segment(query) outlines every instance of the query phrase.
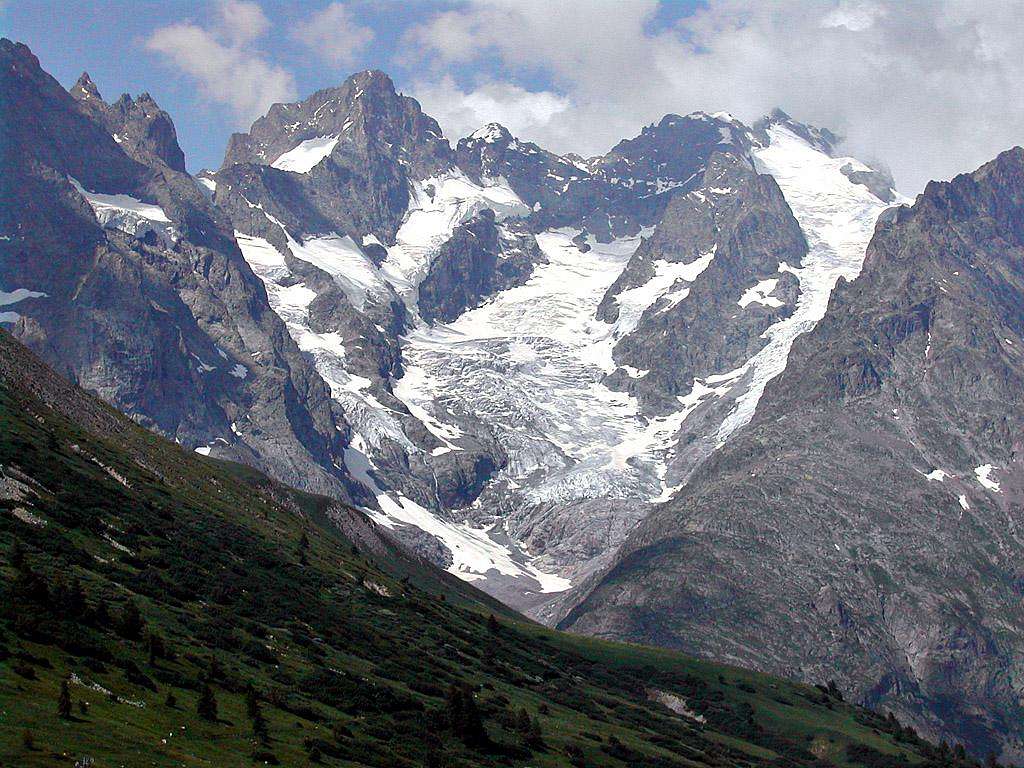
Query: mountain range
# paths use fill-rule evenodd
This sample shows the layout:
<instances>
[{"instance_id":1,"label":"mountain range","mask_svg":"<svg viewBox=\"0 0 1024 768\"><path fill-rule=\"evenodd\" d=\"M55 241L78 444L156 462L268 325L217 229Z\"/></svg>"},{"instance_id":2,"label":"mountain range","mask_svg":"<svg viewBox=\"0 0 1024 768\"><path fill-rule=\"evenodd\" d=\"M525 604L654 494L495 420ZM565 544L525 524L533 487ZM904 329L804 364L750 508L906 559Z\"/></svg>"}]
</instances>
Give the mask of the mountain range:
<instances>
[{"instance_id":1,"label":"mountain range","mask_svg":"<svg viewBox=\"0 0 1024 768\"><path fill-rule=\"evenodd\" d=\"M229 141L221 168L189 175L171 118L146 94L107 103L87 74L65 91L22 44L0 41L0 147L0 323L62 376L189 451L245 464L285 484L359 507L389 540L543 623L605 638L653 644L811 682L833 679L849 698L896 714L926 734L1013 761L1024 757L1017 665L1023 651L1018 538L1024 300L1024 156L1013 149L972 174L930 185L914 202L900 195L884 167L842 155L842 138L776 111L749 126L724 112L666 116L597 158L557 155L492 123L451 145L436 122L379 71L363 72L294 104L279 104Z\"/></svg>"}]
</instances>

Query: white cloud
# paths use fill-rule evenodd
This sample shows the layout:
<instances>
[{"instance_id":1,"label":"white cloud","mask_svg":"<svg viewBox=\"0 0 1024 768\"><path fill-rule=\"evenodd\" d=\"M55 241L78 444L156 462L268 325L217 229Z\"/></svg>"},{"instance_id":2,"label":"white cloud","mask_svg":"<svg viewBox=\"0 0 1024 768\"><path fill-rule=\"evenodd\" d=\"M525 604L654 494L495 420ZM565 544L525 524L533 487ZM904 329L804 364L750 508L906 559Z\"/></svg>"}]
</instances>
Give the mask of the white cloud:
<instances>
[{"instance_id":1,"label":"white cloud","mask_svg":"<svg viewBox=\"0 0 1024 768\"><path fill-rule=\"evenodd\" d=\"M437 119L445 127L446 135L453 139L465 136L488 122L499 122L517 136L527 139L547 133L552 122L571 107L568 99L549 92L530 92L514 84L493 82L480 84L468 92L460 88L451 77L444 77L438 81L419 84L415 93L426 112Z\"/></svg>"},{"instance_id":2,"label":"white cloud","mask_svg":"<svg viewBox=\"0 0 1024 768\"><path fill-rule=\"evenodd\" d=\"M146 41L147 48L162 55L168 63L196 82L203 97L211 101L226 105L232 110L240 125L246 125L264 112L274 102L295 100L296 88L292 75L284 69L265 60L255 48L255 43L269 28L269 22L257 4L240 0L221 0L217 6L217 16L209 29L190 23L175 24L156 29Z\"/></svg>"},{"instance_id":3,"label":"white cloud","mask_svg":"<svg viewBox=\"0 0 1024 768\"><path fill-rule=\"evenodd\" d=\"M220 28L235 46L243 46L252 43L264 34L271 25L258 4L244 0L221 0L219 9L220 17Z\"/></svg>"},{"instance_id":4,"label":"white cloud","mask_svg":"<svg viewBox=\"0 0 1024 768\"><path fill-rule=\"evenodd\" d=\"M333 2L301 24L294 30L294 37L302 43L311 51L329 63L336 66L349 66L355 61L356 57L373 39L373 31L358 24L347 6L340 2Z\"/></svg>"},{"instance_id":5,"label":"white cloud","mask_svg":"<svg viewBox=\"0 0 1024 768\"><path fill-rule=\"evenodd\" d=\"M944 178L973 168L1024 139L1024 102L1018 95L1024 76L1024 30L1014 4L996 0L796 0L766 4L757 0L715 0L670 28L656 27L657 0L618 2L527 0L473 0L464 7L435 15L409 33L410 48L421 55L426 71L414 90L437 114L454 139L478 105L493 99L495 108L515 116L516 102L537 101L567 106L523 121L531 138L557 151L601 152L666 113L725 109L750 122L778 105L800 119L830 127L847 136L849 151L888 163L904 191L915 192L930 178ZM480 66L505 72L506 82L491 80L462 92L443 79L446 73L471 71ZM539 72L551 86L531 95L514 89Z\"/></svg>"}]
</instances>

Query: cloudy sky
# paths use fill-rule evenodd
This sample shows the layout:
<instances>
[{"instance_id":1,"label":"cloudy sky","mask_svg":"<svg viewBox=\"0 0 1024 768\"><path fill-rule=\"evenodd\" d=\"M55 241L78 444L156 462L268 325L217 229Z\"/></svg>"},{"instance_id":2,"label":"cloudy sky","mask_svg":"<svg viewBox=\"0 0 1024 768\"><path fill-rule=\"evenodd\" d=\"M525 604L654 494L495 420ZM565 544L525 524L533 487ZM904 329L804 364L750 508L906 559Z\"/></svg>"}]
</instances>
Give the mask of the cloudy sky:
<instances>
[{"instance_id":1,"label":"cloudy sky","mask_svg":"<svg viewBox=\"0 0 1024 768\"><path fill-rule=\"evenodd\" d=\"M453 141L487 121L501 121L517 134L559 152L599 153L668 112L727 110L748 122L778 105L798 119L832 128L847 137L848 152L889 165L904 193L918 192L929 178L945 178L973 168L1024 139L1024 31L1019 3L1009 0L466 0L459 2L392 2L388 0L59 0L0 1L0 34L28 43L51 73L67 86L86 68L107 98L148 90L174 117L191 169L218 165L229 132L244 129L273 102L293 100L367 67L385 69L403 92L417 97Z\"/></svg>"}]
</instances>

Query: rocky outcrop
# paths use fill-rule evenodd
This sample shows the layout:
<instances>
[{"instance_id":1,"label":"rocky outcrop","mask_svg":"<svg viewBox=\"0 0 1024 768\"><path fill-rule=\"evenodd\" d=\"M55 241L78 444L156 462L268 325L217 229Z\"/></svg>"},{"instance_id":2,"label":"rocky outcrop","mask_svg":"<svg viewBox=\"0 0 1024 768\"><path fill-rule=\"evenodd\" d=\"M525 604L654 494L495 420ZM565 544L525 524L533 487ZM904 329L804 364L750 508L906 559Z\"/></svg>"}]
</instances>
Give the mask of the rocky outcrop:
<instances>
[{"instance_id":1,"label":"rocky outcrop","mask_svg":"<svg viewBox=\"0 0 1024 768\"><path fill-rule=\"evenodd\" d=\"M1020 602L1020 512L1024 494L1024 316L1024 151L1018 148L949 183L931 183L912 208L899 208L880 221L858 280L839 284L823 320L793 346L789 366L768 388L750 425L712 455L674 499L651 514L628 539L613 564L560 623L574 631L664 645L810 680L834 679L855 699L895 712L932 736L962 740L978 755L993 750L1012 763L1022 757L1021 707L1014 682L1024 653L1024 625L1015 607Z\"/></svg>"},{"instance_id":2,"label":"rocky outcrop","mask_svg":"<svg viewBox=\"0 0 1024 768\"><path fill-rule=\"evenodd\" d=\"M502 126L491 123L458 142L455 155L459 167L475 178L502 178L533 210L527 220L534 231L568 226L578 228L602 242L638 233L641 228L656 225L673 195L698 187L707 162L715 152L730 148L740 152L748 143L748 130L726 114L712 116L698 112L687 116L667 115L659 123L645 127L638 136L621 141L608 154L588 159L553 154L532 143L516 139Z\"/></svg>"}]
</instances>

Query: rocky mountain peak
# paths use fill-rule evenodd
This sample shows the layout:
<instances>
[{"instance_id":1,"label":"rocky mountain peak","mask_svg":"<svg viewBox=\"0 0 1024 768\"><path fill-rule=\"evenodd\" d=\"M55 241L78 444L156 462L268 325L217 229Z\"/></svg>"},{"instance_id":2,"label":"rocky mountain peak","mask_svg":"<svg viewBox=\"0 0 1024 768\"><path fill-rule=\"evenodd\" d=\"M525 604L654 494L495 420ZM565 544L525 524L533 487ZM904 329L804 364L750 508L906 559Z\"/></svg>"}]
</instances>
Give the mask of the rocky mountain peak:
<instances>
[{"instance_id":1,"label":"rocky mountain peak","mask_svg":"<svg viewBox=\"0 0 1024 768\"><path fill-rule=\"evenodd\" d=\"M105 128L117 144L132 158L148 166L156 162L182 173L186 172L184 154L178 142L175 127L169 114L161 109L153 97L146 91L135 98L124 92L113 105L106 103L88 73L83 73L69 92L84 113Z\"/></svg>"},{"instance_id":2,"label":"rocky mountain peak","mask_svg":"<svg viewBox=\"0 0 1024 768\"><path fill-rule=\"evenodd\" d=\"M40 65L37 58L28 47L22 43L13 41L7 38L0 38L0 61L13 68L19 66L26 66L33 69L39 69Z\"/></svg>"},{"instance_id":3,"label":"rocky mountain peak","mask_svg":"<svg viewBox=\"0 0 1024 768\"><path fill-rule=\"evenodd\" d=\"M759 120L753 126L755 133L762 134L769 128L773 126L781 126L786 128L796 135L802 138L815 148L831 156L841 142L842 138L826 128L821 128L795 120L788 114L777 106L770 113Z\"/></svg>"},{"instance_id":4,"label":"rocky mountain peak","mask_svg":"<svg viewBox=\"0 0 1024 768\"><path fill-rule=\"evenodd\" d=\"M645 126L638 136L621 141L606 155L594 164L594 168L617 185L627 184L632 188L641 183L646 194L656 194L695 183L714 152L744 153L749 147L748 130L738 122L701 112L696 112L689 115L666 114L658 123Z\"/></svg>"},{"instance_id":5,"label":"rocky mountain peak","mask_svg":"<svg viewBox=\"0 0 1024 768\"><path fill-rule=\"evenodd\" d=\"M1019 214L1019 208L1024 206L1024 148L1016 146L999 154L996 158L972 173L959 175L950 182L930 181L922 195L922 205L941 211L952 218L956 218L971 214L971 207L984 206L994 221L1007 224L1010 230L1017 236L1024 234L1024 225Z\"/></svg>"},{"instance_id":6,"label":"rocky mountain peak","mask_svg":"<svg viewBox=\"0 0 1024 768\"><path fill-rule=\"evenodd\" d=\"M513 137L509 130L500 124L495 122L491 122L474 131L469 137L461 141L474 142L482 142L488 144L506 144L512 141Z\"/></svg>"},{"instance_id":7,"label":"rocky mountain peak","mask_svg":"<svg viewBox=\"0 0 1024 768\"><path fill-rule=\"evenodd\" d=\"M93 98L102 100L102 98L97 86L91 78L88 72L83 72L70 91L72 96L77 99L88 99Z\"/></svg>"},{"instance_id":8,"label":"rocky mountain peak","mask_svg":"<svg viewBox=\"0 0 1024 768\"><path fill-rule=\"evenodd\" d=\"M351 75L342 85L321 90L298 102L273 105L266 115L256 120L247 134L233 134L221 169L243 163L267 165L299 173L309 173L327 157L345 155L362 165L375 159L404 166L413 177L423 178L451 166L452 152L436 121L423 113L417 100L398 93L391 78L380 70L369 70Z\"/></svg>"},{"instance_id":9,"label":"rocky mountain peak","mask_svg":"<svg viewBox=\"0 0 1024 768\"><path fill-rule=\"evenodd\" d=\"M393 80L384 72L380 70L363 70L348 77L345 84L353 89L353 97L357 98L365 94L371 96L377 95L398 96Z\"/></svg>"}]
</instances>

